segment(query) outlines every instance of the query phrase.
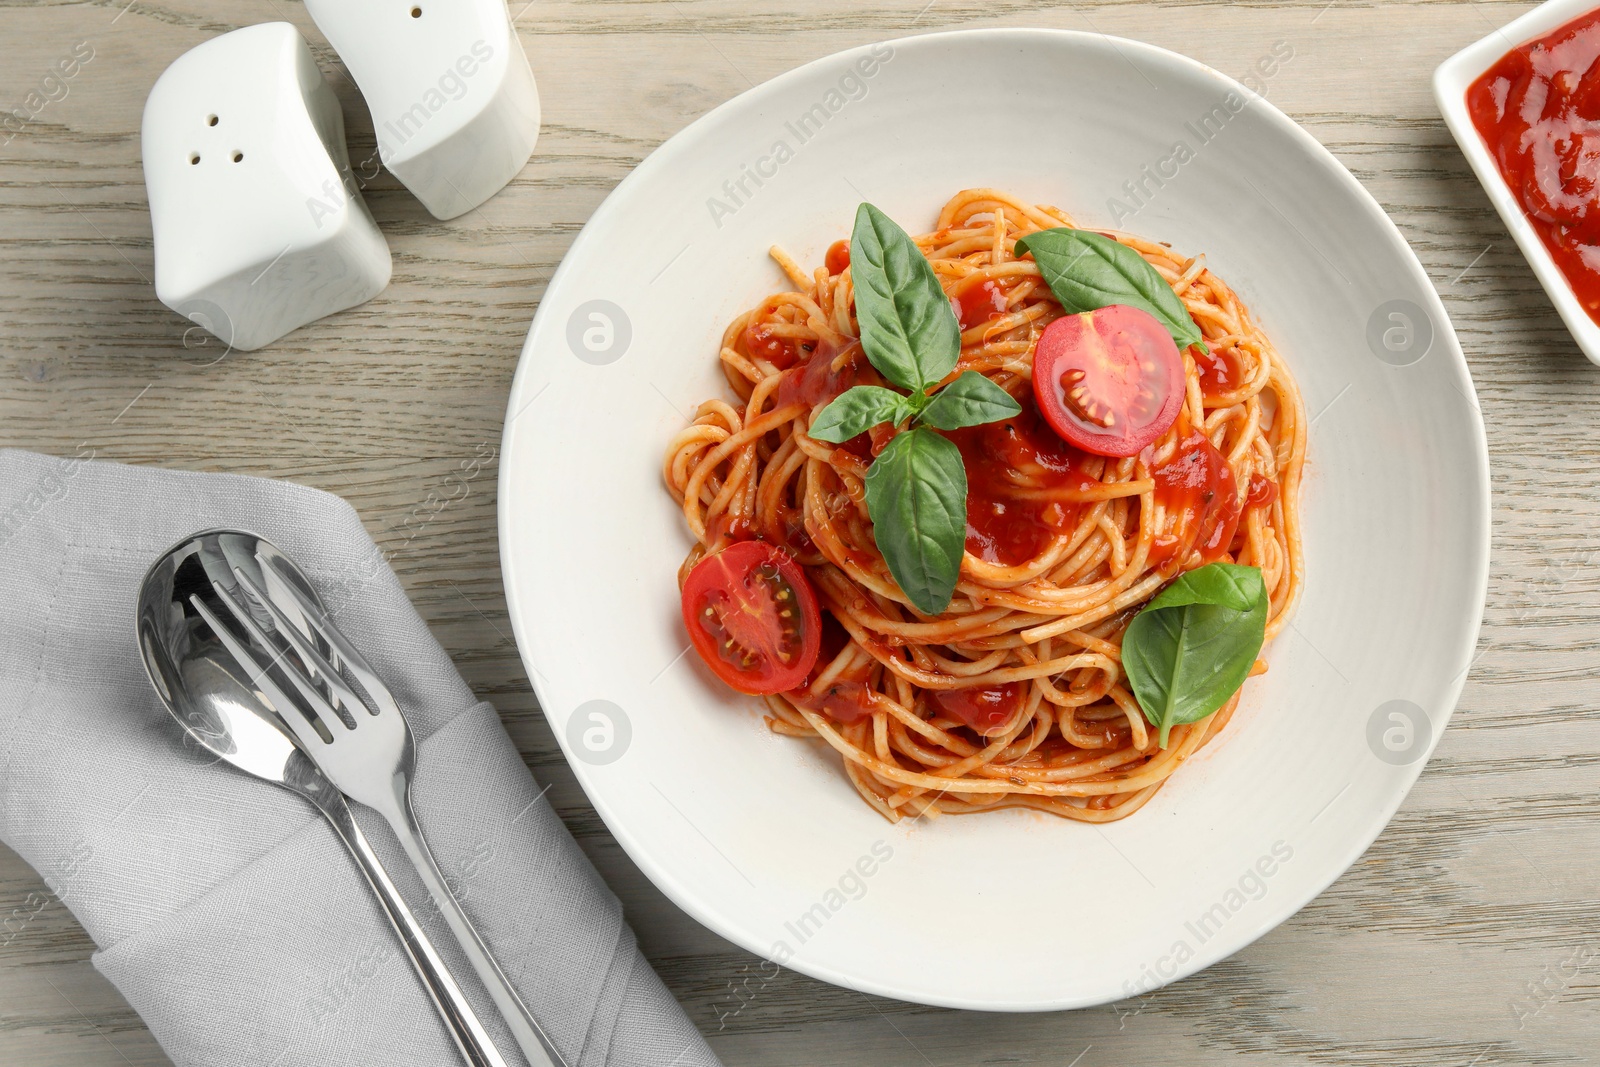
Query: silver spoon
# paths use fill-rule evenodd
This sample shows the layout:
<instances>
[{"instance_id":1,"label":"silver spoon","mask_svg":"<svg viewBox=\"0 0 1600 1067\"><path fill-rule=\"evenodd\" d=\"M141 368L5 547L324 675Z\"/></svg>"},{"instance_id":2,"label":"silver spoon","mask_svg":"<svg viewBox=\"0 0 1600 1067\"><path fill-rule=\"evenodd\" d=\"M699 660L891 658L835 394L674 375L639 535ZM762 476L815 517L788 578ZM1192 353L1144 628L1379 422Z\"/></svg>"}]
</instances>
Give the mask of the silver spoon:
<instances>
[{"instance_id":1,"label":"silver spoon","mask_svg":"<svg viewBox=\"0 0 1600 1067\"><path fill-rule=\"evenodd\" d=\"M140 588L137 621L138 638L145 669L167 709L199 744L239 769L301 795L322 813L350 852L374 892L467 1063L474 1067L507 1067L504 1060L435 949L394 886L350 813L346 798L296 745L258 684L226 645L232 634L219 634L203 618L196 604L215 605L208 614L227 616L214 584L235 585L234 568L256 569L258 553L270 558L277 550L253 535L232 531L200 532L166 552L148 571ZM308 586L302 591L312 599L316 595Z\"/></svg>"}]
</instances>

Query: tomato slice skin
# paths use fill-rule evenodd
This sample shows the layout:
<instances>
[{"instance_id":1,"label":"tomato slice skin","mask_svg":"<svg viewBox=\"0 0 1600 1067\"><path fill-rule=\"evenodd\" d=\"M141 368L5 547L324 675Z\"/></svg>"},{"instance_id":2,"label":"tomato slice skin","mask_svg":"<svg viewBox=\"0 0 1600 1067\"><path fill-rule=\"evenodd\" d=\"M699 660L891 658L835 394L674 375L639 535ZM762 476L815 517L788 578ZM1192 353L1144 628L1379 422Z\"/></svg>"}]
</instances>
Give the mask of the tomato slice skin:
<instances>
[{"instance_id":1,"label":"tomato slice skin","mask_svg":"<svg viewBox=\"0 0 1600 1067\"><path fill-rule=\"evenodd\" d=\"M1185 399L1185 372L1182 356L1166 328L1146 311L1125 305L1111 305L1088 312L1064 316L1047 325L1036 346L1033 367L1033 387L1040 412L1061 437L1086 451L1108 457L1132 456L1167 432L1176 420Z\"/></svg>"},{"instance_id":2,"label":"tomato slice skin","mask_svg":"<svg viewBox=\"0 0 1600 1067\"><path fill-rule=\"evenodd\" d=\"M701 560L690 572L683 586L681 603L684 622L696 651L716 675L731 688L749 694L780 693L794 688L807 678L820 653L822 627L817 596L802 568L790 555L765 541L739 541Z\"/></svg>"},{"instance_id":3,"label":"tomato slice skin","mask_svg":"<svg viewBox=\"0 0 1600 1067\"><path fill-rule=\"evenodd\" d=\"M1024 693L1022 683L1010 682L996 685L949 690L937 690L930 693L931 700L939 708L962 721L982 737L996 736L1005 732L1022 706Z\"/></svg>"}]
</instances>

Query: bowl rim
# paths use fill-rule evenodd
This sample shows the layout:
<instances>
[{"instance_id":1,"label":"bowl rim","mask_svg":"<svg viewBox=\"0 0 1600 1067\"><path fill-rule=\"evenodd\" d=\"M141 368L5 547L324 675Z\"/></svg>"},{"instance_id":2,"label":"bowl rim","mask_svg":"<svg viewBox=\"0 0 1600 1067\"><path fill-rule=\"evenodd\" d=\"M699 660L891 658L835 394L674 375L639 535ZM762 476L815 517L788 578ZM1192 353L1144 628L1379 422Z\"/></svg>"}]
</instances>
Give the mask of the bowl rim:
<instances>
[{"instance_id":1,"label":"bowl rim","mask_svg":"<svg viewBox=\"0 0 1600 1067\"><path fill-rule=\"evenodd\" d=\"M1473 122L1466 103L1466 92L1472 83L1506 54L1589 12L1600 9L1598 0L1548 0L1455 53L1436 68L1431 81L1436 105L1485 192L1578 346L1592 364L1600 365L1600 326L1579 303L1570 283L1527 218Z\"/></svg>"},{"instance_id":2,"label":"bowl rim","mask_svg":"<svg viewBox=\"0 0 1600 1067\"><path fill-rule=\"evenodd\" d=\"M932 32L863 43L820 56L735 95L670 136L621 180L589 217L547 285L525 339L510 392L498 474L498 541L510 623L542 711L549 686L532 666L531 605L520 601L511 501L516 419L535 386L534 337L557 306L546 299L576 267L573 251L609 223L620 197L673 161L667 147L720 120L728 112L777 93L821 67L887 44L898 50L944 47L953 41L989 39L997 43L1023 44L1041 39L1090 43L1184 68L1242 96L1267 113L1286 139L1303 147L1308 163L1332 172L1387 235L1405 270L1415 277L1429 313L1440 323L1439 353L1448 357L1458 388L1473 410L1475 523L1479 533L1469 572L1462 577L1476 606L1469 630L1473 638L1456 651L1461 668L1439 691L1443 710L1426 753L1408 768L1408 778L1365 831L1351 835L1329 863L1327 878L1316 879L1281 912L1230 928L1218 954L1199 954L1160 985L1175 983L1228 958L1284 923L1345 874L1385 829L1417 781L1452 718L1468 676L1481 624L1489 574L1491 505L1489 456L1482 413L1465 357L1440 297L1406 238L1366 187L1314 136L1265 97L1249 90L1234 78L1190 56L1148 42L1089 31L1034 27L985 27ZM673 904L712 932L763 958L771 948L748 937L654 861L652 851L625 820L614 817L602 790L590 791L592 772L581 759L575 759L560 723L549 724L579 783L609 831L640 870ZM1126 994L1016 1001L995 999L980 1001L908 988L840 971L814 960L792 960L783 965L839 987L911 1003L978 1011L1033 1012L1090 1008L1123 999Z\"/></svg>"}]
</instances>

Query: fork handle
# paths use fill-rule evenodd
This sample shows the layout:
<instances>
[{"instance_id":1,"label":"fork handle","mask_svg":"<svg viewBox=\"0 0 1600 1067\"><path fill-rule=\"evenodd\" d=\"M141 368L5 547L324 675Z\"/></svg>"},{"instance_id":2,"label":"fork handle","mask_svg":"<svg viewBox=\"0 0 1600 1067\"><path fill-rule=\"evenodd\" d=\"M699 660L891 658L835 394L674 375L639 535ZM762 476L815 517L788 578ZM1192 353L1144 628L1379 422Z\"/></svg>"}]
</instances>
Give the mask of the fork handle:
<instances>
[{"instance_id":1,"label":"fork handle","mask_svg":"<svg viewBox=\"0 0 1600 1067\"><path fill-rule=\"evenodd\" d=\"M378 811L388 821L474 970L499 1010L530 1067L569 1067L545 1033L503 973L450 889L420 831L409 798L409 791L397 780L395 802Z\"/></svg>"},{"instance_id":2,"label":"fork handle","mask_svg":"<svg viewBox=\"0 0 1600 1067\"><path fill-rule=\"evenodd\" d=\"M315 796L311 798L351 853L377 898L469 1067L508 1067L429 939L392 883L381 863L354 819L343 796L331 790L332 796Z\"/></svg>"}]
</instances>

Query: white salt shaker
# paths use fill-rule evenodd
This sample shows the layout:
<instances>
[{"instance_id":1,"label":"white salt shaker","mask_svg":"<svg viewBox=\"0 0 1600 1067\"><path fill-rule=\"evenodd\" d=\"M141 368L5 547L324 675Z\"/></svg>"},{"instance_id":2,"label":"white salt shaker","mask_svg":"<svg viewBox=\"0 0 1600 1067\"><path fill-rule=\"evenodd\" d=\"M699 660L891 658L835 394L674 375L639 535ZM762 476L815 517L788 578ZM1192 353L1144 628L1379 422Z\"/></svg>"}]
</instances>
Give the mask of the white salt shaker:
<instances>
[{"instance_id":1,"label":"white salt shaker","mask_svg":"<svg viewBox=\"0 0 1600 1067\"><path fill-rule=\"evenodd\" d=\"M270 343L298 326L370 299L387 285L391 272L390 250L356 189L345 146L342 112L299 31L281 22L248 27L211 39L177 58L159 78L147 99L142 122L142 156L153 227L157 296L169 307L205 327L231 347L248 351Z\"/></svg>"},{"instance_id":2,"label":"white salt shaker","mask_svg":"<svg viewBox=\"0 0 1600 1067\"><path fill-rule=\"evenodd\" d=\"M539 133L540 108L535 79L502 0L305 0L308 11L346 65L369 106L382 163L439 219L455 218L484 202L512 179L529 160Z\"/></svg>"}]
</instances>

